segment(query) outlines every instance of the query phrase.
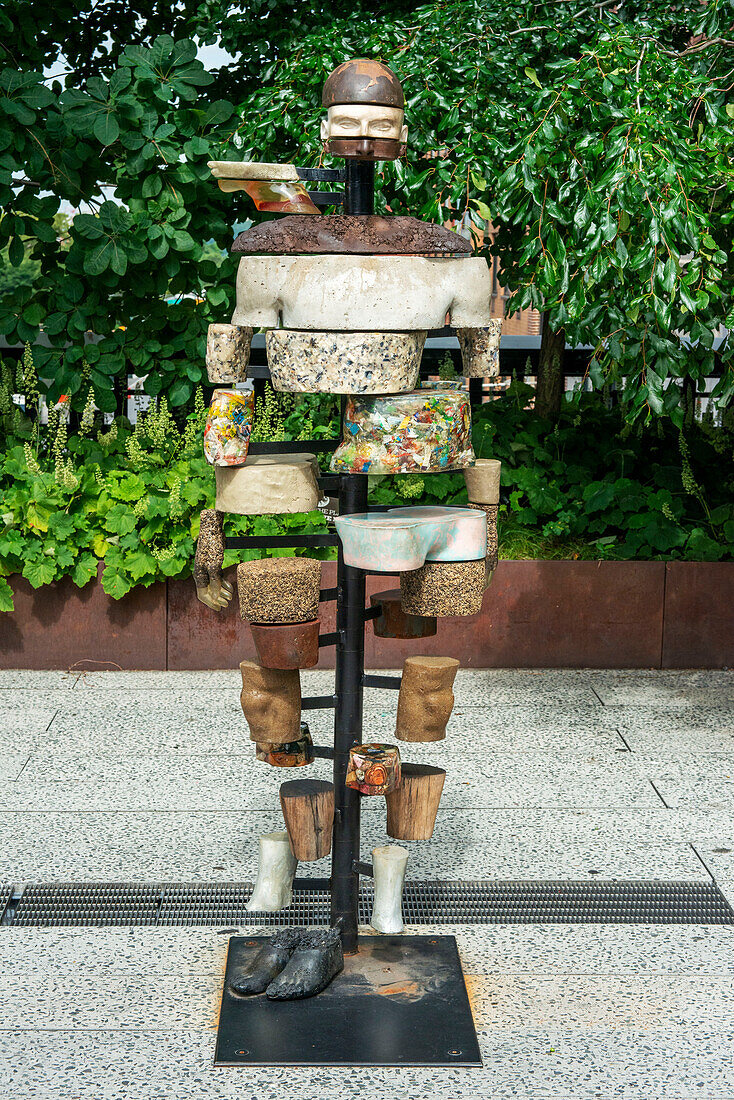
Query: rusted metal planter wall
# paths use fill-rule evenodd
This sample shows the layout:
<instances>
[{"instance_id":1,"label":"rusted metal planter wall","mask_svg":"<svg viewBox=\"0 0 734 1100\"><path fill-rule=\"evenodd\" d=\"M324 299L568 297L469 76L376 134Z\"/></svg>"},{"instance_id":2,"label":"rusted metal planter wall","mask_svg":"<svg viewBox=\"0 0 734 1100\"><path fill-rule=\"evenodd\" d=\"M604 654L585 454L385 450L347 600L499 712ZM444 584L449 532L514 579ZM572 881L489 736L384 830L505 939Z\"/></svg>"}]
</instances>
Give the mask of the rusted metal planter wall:
<instances>
[{"instance_id":1,"label":"rusted metal planter wall","mask_svg":"<svg viewBox=\"0 0 734 1100\"><path fill-rule=\"evenodd\" d=\"M734 667L734 563L708 563L501 561L478 617L439 620L437 636L422 640L420 653L453 656L465 667ZM134 591L120 602L107 598L98 582L79 590L68 580L36 590L14 577L16 612L0 615L0 667L46 669L115 667L149 669L235 668L241 659L256 657L250 629L240 619L235 602L218 616L196 601L192 580L173 581ZM400 667L404 658L415 650L415 643L376 638L368 626L365 657L369 667ZM367 594L396 586L396 578L368 577ZM323 604L322 632L335 630L334 603ZM335 563L324 563L323 587L336 584ZM333 664L333 651L321 650L320 668Z\"/></svg>"}]
</instances>

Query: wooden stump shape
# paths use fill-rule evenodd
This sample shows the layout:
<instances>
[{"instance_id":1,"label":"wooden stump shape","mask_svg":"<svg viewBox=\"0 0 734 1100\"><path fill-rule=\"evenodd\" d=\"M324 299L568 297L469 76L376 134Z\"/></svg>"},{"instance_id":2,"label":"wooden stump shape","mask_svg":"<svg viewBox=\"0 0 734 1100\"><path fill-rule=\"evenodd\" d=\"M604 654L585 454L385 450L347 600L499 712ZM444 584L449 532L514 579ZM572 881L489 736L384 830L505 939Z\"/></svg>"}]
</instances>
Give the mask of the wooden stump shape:
<instances>
[{"instance_id":1,"label":"wooden stump shape","mask_svg":"<svg viewBox=\"0 0 734 1100\"><path fill-rule=\"evenodd\" d=\"M443 769L428 765L405 763L402 766L402 782L400 786L386 795L387 811L387 833L391 838L409 841L431 839L446 774Z\"/></svg>"},{"instance_id":2,"label":"wooden stump shape","mask_svg":"<svg viewBox=\"0 0 734 1100\"><path fill-rule=\"evenodd\" d=\"M284 782L280 788L281 806L292 851L298 861L313 861L329 854L331 850L334 812L334 788L331 782L307 779Z\"/></svg>"}]
</instances>

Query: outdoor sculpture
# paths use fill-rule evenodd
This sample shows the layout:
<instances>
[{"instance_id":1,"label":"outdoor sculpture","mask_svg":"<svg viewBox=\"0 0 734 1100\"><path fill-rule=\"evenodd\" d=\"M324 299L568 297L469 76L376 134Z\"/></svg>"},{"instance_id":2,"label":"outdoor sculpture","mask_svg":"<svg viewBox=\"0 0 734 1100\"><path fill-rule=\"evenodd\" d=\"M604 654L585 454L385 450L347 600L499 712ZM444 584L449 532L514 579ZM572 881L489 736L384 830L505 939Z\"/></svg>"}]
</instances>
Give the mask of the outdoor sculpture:
<instances>
[{"instance_id":1,"label":"outdoor sculpture","mask_svg":"<svg viewBox=\"0 0 734 1100\"><path fill-rule=\"evenodd\" d=\"M242 661L242 707L259 760L278 767L305 767L317 756L333 756L334 783L301 778L281 784L280 800L287 831L260 838L260 868L248 909L270 911L289 904L296 860L312 861L332 853L330 930L285 929L271 938L252 958L229 971L229 993L238 998L265 993L270 1000L310 997L325 988L357 950L357 876L371 870L359 861L359 798L384 796L388 834L401 840L428 839L432 833L446 772L426 765L402 764L396 745L361 743L366 571L400 572L400 587L373 596L375 633L382 637L417 638L436 634L436 616L475 614L482 605L488 540L495 534L500 464L474 461L468 394L457 385L419 384L420 359L427 332L449 321L458 331L465 377L497 374L500 323L490 317L491 276L486 263L463 237L441 226L373 212L374 162L402 156L407 142L403 90L393 72L376 61L360 60L341 64L324 84L322 136L326 152L345 159L346 199L343 215L318 215L302 181L328 177L319 169L248 162L210 162L223 191L246 190L261 210L299 213L248 228L233 243L240 258L232 323L211 326L207 348L208 378L219 386L245 381L253 332L264 328L272 384L280 391L347 394L342 437L330 467L339 478L337 630L320 641L338 647L335 696L335 748L315 748L301 722L300 668L316 664L319 644L319 601L336 597L320 590L320 563L304 557L241 562L237 575L241 615L251 623L260 661ZM224 547L222 513L265 514L313 509L318 498L318 466L312 454L250 455L251 398L216 390L207 427L207 456L216 470L216 510L203 513L195 566L197 596L216 612L227 606L233 591L221 575ZM414 657L405 661L395 732L400 741L433 742L444 737L453 705L452 686L458 664L453 658ZM395 508L379 513L367 511L367 473L431 472L465 470L470 507ZM402 932L401 899L408 852L389 843L372 850L375 891L372 926L386 935Z\"/></svg>"}]
</instances>

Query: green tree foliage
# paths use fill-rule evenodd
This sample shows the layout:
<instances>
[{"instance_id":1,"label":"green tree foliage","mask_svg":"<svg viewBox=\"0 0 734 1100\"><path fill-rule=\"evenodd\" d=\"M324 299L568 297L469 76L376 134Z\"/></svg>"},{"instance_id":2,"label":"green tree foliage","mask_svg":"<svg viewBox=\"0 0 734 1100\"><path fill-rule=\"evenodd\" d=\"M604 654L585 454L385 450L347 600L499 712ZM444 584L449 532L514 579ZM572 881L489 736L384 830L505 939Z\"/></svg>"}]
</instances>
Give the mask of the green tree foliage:
<instances>
[{"instance_id":1,"label":"green tree foliage","mask_svg":"<svg viewBox=\"0 0 734 1100\"><path fill-rule=\"evenodd\" d=\"M52 344L39 364L53 399L65 392L82 408L80 365L86 355L98 406L119 412L126 372L147 374L147 392L166 396L173 408L186 405L202 377L205 326L229 315L234 265L211 250L227 250L239 199L219 193L205 166L210 157L319 160L320 87L329 70L348 56L379 56L395 67L406 89L410 143L407 161L383 166L380 205L437 220L457 219L474 226L478 245L500 255L513 309L533 304L545 317L538 400L540 414L557 416L564 340L593 346L591 382L617 381L629 420L665 414L682 424L681 378L699 385L714 365L714 334L732 315L731 221L734 199L732 74L734 41L730 0L601 0L435 0L427 4L261 0L233 5L219 1L58 4L39 15L37 2L10 0L0 14L2 120L0 124L0 248L17 267L29 256L40 272L34 282L0 295L0 332L10 341L34 340L42 328ZM193 38L226 46L237 60L210 73L197 59ZM725 405L734 393L730 339L720 351L724 372L715 395ZM52 224L62 201L74 208L69 247L64 253ZM484 232L490 219L497 229L492 243ZM87 332L102 340L84 349Z\"/></svg>"}]
</instances>

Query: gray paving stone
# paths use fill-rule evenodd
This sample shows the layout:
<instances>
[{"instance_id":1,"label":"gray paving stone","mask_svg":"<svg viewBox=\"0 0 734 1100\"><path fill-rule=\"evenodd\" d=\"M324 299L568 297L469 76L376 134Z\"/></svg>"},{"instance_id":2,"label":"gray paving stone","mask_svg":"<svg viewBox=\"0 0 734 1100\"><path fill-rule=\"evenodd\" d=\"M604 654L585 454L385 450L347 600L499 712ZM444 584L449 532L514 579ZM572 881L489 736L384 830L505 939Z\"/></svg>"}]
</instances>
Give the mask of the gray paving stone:
<instances>
[{"instance_id":1,"label":"gray paving stone","mask_svg":"<svg viewBox=\"0 0 734 1100\"><path fill-rule=\"evenodd\" d=\"M601 975L640 979L650 976L707 975L721 979L734 976L734 926L526 925L476 925L406 926L406 933L429 936L433 934L456 935L464 969L472 975L498 976L527 975L589 977L599 981ZM82 962L86 976L143 974L150 975L209 975L221 979L232 926L219 928L104 928L4 928L0 937L0 970L23 982L27 975L74 974ZM270 935L273 929L246 926L246 935ZM361 927L361 935L374 934L369 927Z\"/></svg>"},{"instance_id":2,"label":"gray paving stone","mask_svg":"<svg viewBox=\"0 0 734 1100\"><path fill-rule=\"evenodd\" d=\"M14 783L27 764L30 753L15 752L13 753L4 753L0 754L0 780L8 784ZM0 792L4 789L10 788L0 786Z\"/></svg>"},{"instance_id":3,"label":"gray paving stone","mask_svg":"<svg viewBox=\"0 0 734 1100\"><path fill-rule=\"evenodd\" d=\"M610 812L519 809L498 811L440 810L432 840L423 842L405 842L410 852L408 878L563 879L567 880L644 879L710 881L709 875L679 830L669 810L655 809ZM280 812L135 812L127 811L104 813L7 812L3 814L3 844L0 848L0 881L23 882L94 881L252 881L257 869L257 836L284 826ZM384 807L377 798L364 803L361 853L366 857L373 847L386 842ZM299 875L329 875L329 857L301 866Z\"/></svg>"},{"instance_id":4,"label":"gray paving stone","mask_svg":"<svg viewBox=\"0 0 734 1100\"><path fill-rule=\"evenodd\" d=\"M688 754L712 754L734 752L734 707L699 707L680 710L665 708L614 706L605 715L607 723L617 729L632 751L661 758L673 759Z\"/></svg>"},{"instance_id":5,"label":"gray paving stone","mask_svg":"<svg viewBox=\"0 0 734 1100\"><path fill-rule=\"evenodd\" d=\"M110 698L104 693L90 693L81 705L79 696L71 695L65 705L57 709L47 740L54 757L84 753L119 755L123 744L126 753L240 753L249 751L249 731L235 692L213 698L210 703L188 699L186 693L171 693L160 690L153 697L129 691L117 699L111 716ZM405 759L430 759L447 752L514 752L530 755L535 752L625 751L625 745L600 706L591 714L578 708L556 708L536 703L524 708L510 705L456 706L443 741L427 745L406 743L400 746ZM384 704L364 707L364 740L394 741L397 696L391 695ZM302 712L316 742L330 746L333 742L334 713L330 709Z\"/></svg>"},{"instance_id":6,"label":"gray paving stone","mask_svg":"<svg viewBox=\"0 0 734 1100\"><path fill-rule=\"evenodd\" d=\"M605 706L612 707L620 706L665 707L680 709L704 707L731 706L734 702L734 672L716 670L694 671L666 670L591 670L586 673L588 681Z\"/></svg>"},{"instance_id":7,"label":"gray paving stone","mask_svg":"<svg viewBox=\"0 0 734 1100\"><path fill-rule=\"evenodd\" d=\"M65 690L72 690L76 677L65 671L46 670L10 669L0 669L0 694L12 690L31 690L48 691L60 689Z\"/></svg>"},{"instance_id":8,"label":"gray paving stone","mask_svg":"<svg viewBox=\"0 0 734 1100\"><path fill-rule=\"evenodd\" d=\"M734 754L691 754L679 756L675 761L644 756L638 756L639 767L653 782L668 806L677 809L702 810L732 810L734 806Z\"/></svg>"},{"instance_id":9,"label":"gray paving stone","mask_svg":"<svg viewBox=\"0 0 734 1100\"><path fill-rule=\"evenodd\" d=\"M254 760L254 754L231 756L146 755L117 757L89 755L49 758L45 750L34 755L17 784L0 791L0 809L95 810L141 809L146 810L267 809L277 803L278 789L286 777L283 771ZM444 806L499 807L615 807L656 806L659 796L638 772L629 753L563 754L536 752L530 759L516 754L494 754L490 761L478 754L443 755L448 770L442 801ZM329 761L319 760L300 772L316 778L328 778L332 772Z\"/></svg>"},{"instance_id":10,"label":"gray paving stone","mask_svg":"<svg viewBox=\"0 0 734 1100\"><path fill-rule=\"evenodd\" d=\"M403 1068L399 1069L257 1068L212 1069L214 1032L190 1029L177 1032L145 1031L0 1031L0 1059L11 1094L27 1100L158 1100L184 1097L188 1100L290 1100L434 1100L463 1100L509 1098L596 1100L613 1096L626 1100L690 1100L694 1095L710 1100L730 1100L734 1093L734 1068L726 1053L727 1039L724 1031L702 1026L693 1031L660 1023L658 1027L626 1031L589 1030L582 1033L526 1028L487 1027L479 1030L484 1069Z\"/></svg>"}]
</instances>

